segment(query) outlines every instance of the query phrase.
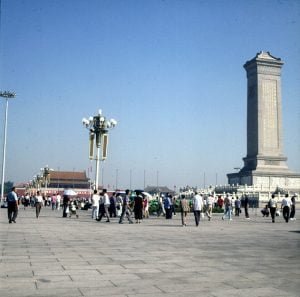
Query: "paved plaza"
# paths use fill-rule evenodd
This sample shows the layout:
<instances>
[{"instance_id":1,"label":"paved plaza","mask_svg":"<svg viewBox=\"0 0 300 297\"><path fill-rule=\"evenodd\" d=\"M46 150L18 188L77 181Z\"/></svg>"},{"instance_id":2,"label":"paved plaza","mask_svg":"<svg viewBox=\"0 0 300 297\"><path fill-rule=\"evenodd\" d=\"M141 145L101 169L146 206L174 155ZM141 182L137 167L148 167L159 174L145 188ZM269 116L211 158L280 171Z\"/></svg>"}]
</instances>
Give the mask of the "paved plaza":
<instances>
[{"instance_id":1,"label":"paved plaza","mask_svg":"<svg viewBox=\"0 0 300 297\"><path fill-rule=\"evenodd\" d=\"M182 227L179 214L171 220L154 217L145 220L140 224L118 224L117 219L112 219L111 223L99 222L91 220L91 211L79 211L79 218L62 218L62 211L53 211L49 208L42 208L40 219L35 219L35 209L24 209L20 208L17 223L8 224L6 209L0 209L0 244L1 248L0 267L1 276L0 289L0 297L63 296L160 297L199 296L204 297L236 296L291 297L300 297L300 218L287 224L280 216L273 225L270 218L264 218L257 212L250 211L251 221L245 220L243 214L238 218L234 217L232 221L222 221L221 215L215 214L211 222L204 218L199 227L195 227L192 214L190 214L187 227Z\"/></svg>"}]
</instances>

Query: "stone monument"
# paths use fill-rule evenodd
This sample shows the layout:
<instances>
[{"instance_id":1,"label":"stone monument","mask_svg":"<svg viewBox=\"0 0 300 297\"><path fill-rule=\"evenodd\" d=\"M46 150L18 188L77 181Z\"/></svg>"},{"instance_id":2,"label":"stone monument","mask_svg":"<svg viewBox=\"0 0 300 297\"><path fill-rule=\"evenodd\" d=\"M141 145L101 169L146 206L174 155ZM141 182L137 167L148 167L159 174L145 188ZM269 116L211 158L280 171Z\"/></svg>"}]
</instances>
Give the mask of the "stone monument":
<instances>
[{"instance_id":1,"label":"stone monument","mask_svg":"<svg viewBox=\"0 0 300 297\"><path fill-rule=\"evenodd\" d=\"M284 63L280 59L273 56L268 52L260 52L251 60L246 62L244 66L247 73L247 155L244 159L244 166L239 172L227 174L229 184L234 184L256 186L260 187L265 190L274 191L277 187L290 191L300 192L300 174L290 171L286 163L287 159L283 154L282 114L281 99L281 69Z\"/></svg>"}]
</instances>

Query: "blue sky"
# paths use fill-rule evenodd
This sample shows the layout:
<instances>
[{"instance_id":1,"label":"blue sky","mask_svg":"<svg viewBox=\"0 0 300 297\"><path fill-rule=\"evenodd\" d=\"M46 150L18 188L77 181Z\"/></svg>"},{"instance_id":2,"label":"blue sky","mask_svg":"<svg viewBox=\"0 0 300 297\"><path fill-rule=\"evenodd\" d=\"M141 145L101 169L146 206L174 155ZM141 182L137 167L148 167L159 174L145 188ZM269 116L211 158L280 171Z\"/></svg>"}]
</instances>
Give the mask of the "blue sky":
<instances>
[{"instance_id":1,"label":"blue sky","mask_svg":"<svg viewBox=\"0 0 300 297\"><path fill-rule=\"evenodd\" d=\"M102 164L100 184L127 188L130 182L130 170L132 187L140 188L146 185L166 185L171 188L188 185L201 186L211 184L227 184L226 174L234 171L233 167L243 167L242 158L246 156L246 73L242 65L262 50L268 51L285 62L282 72L282 90L284 153L288 158L289 168L300 173L300 1L169 1L59 0L1 0L0 59L0 89L16 91L17 98L9 102L8 132L6 166L6 180L17 182L31 180L41 167L48 165L53 169L82 171L95 165L88 160L88 131L82 127L81 118L96 114L100 107L108 118L115 118L119 124L110 133L108 159ZM4 118L5 105L3 99L0 106L1 119ZM3 132L1 128L0 138L3 143Z\"/></svg>"}]
</instances>

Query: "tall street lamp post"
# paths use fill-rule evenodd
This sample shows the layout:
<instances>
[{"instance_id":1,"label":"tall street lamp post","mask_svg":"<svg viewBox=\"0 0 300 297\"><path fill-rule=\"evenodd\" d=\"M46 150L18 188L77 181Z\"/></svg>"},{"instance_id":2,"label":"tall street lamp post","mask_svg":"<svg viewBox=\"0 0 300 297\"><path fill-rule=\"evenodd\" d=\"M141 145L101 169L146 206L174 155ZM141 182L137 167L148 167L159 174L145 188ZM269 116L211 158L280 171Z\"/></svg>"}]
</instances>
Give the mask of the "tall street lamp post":
<instances>
[{"instance_id":1,"label":"tall street lamp post","mask_svg":"<svg viewBox=\"0 0 300 297\"><path fill-rule=\"evenodd\" d=\"M5 121L4 126L4 134L3 149L3 153L2 170L2 174L1 191L1 195L0 200L4 199L4 190L5 172L5 166L6 148L7 129L8 107L8 99L10 99L15 98L16 94L8 91L3 91L5 92L0 92L0 97L2 97L6 99Z\"/></svg>"},{"instance_id":2,"label":"tall street lamp post","mask_svg":"<svg viewBox=\"0 0 300 297\"><path fill-rule=\"evenodd\" d=\"M90 160L95 160L96 162L95 190L96 188L98 191L99 181L99 176L100 154L102 148L101 160L105 160L107 156L108 134L109 129L115 127L117 123L115 119L107 120L105 116L102 115L102 111L99 110L97 115L88 117L88 119L84 118L82 119L82 123L89 131L89 156ZM94 146L96 146L96 155L94 158Z\"/></svg>"}]
</instances>

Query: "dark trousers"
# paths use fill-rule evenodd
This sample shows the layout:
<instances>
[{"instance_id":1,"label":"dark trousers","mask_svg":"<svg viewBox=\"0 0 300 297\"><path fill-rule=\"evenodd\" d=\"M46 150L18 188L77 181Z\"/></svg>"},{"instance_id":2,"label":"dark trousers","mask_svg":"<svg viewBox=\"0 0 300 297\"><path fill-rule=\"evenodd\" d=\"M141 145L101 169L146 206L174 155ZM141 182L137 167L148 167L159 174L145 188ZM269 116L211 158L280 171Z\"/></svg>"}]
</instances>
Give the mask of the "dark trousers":
<instances>
[{"instance_id":1,"label":"dark trousers","mask_svg":"<svg viewBox=\"0 0 300 297\"><path fill-rule=\"evenodd\" d=\"M166 219L172 219L172 207L171 207L167 209L165 209L166 213Z\"/></svg>"},{"instance_id":2,"label":"dark trousers","mask_svg":"<svg viewBox=\"0 0 300 297\"><path fill-rule=\"evenodd\" d=\"M99 218L96 220L100 221L101 221L101 220L104 215L105 214L107 218L107 222L111 221L109 219L109 210L108 212L109 205L100 205L99 210Z\"/></svg>"},{"instance_id":3,"label":"dark trousers","mask_svg":"<svg viewBox=\"0 0 300 297\"><path fill-rule=\"evenodd\" d=\"M200 210L195 210L194 213L195 220L196 226L198 226L200 221Z\"/></svg>"},{"instance_id":4,"label":"dark trousers","mask_svg":"<svg viewBox=\"0 0 300 297\"><path fill-rule=\"evenodd\" d=\"M37 202L35 206L36 206L36 217L38 218L40 213L41 207L41 205L42 207L41 202Z\"/></svg>"},{"instance_id":5,"label":"dark trousers","mask_svg":"<svg viewBox=\"0 0 300 297\"><path fill-rule=\"evenodd\" d=\"M276 207L271 207L270 209L271 219L272 217L272 222L276 222L275 221Z\"/></svg>"},{"instance_id":6,"label":"dark trousers","mask_svg":"<svg viewBox=\"0 0 300 297\"><path fill-rule=\"evenodd\" d=\"M15 221L17 217L18 211L18 207L16 203L17 202L8 202L8 218L9 222Z\"/></svg>"},{"instance_id":7,"label":"dark trousers","mask_svg":"<svg viewBox=\"0 0 300 297\"><path fill-rule=\"evenodd\" d=\"M248 218L249 218L248 207L247 205L245 208L245 217Z\"/></svg>"},{"instance_id":8,"label":"dark trousers","mask_svg":"<svg viewBox=\"0 0 300 297\"><path fill-rule=\"evenodd\" d=\"M283 209L283 217L287 223L289 220L290 210L289 206L284 206Z\"/></svg>"},{"instance_id":9,"label":"dark trousers","mask_svg":"<svg viewBox=\"0 0 300 297\"><path fill-rule=\"evenodd\" d=\"M174 203L172 206L172 211L174 215L176 215L176 211Z\"/></svg>"},{"instance_id":10,"label":"dark trousers","mask_svg":"<svg viewBox=\"0 0 300 297\"><path fill-rule=\"evenodd\" d=\"M109 209L109 213L110 217L116 217L117 216L116 213L116 206L114 205L110 205Z\"/></svg>"},{"instance_id":11,"label":"dark trousers","mask_svg":"<svg viewBox=\"0 0 300 297\"><path fill-rule=\"evenodd\" d=\"M295 216L295 205L292 205L291 207L290 218L294 218Z\"/></svg>"},{"instance_id":12,"label":"dark trousers","mask_svg":"<svg viewBox=\"0 0 300 297\"><path fill-rule=\"evenodd\" d=\"M68 205L67 203L63 203L63 217L67 217L67 211L66 213Z\"/></svg>"}]
</instances>

